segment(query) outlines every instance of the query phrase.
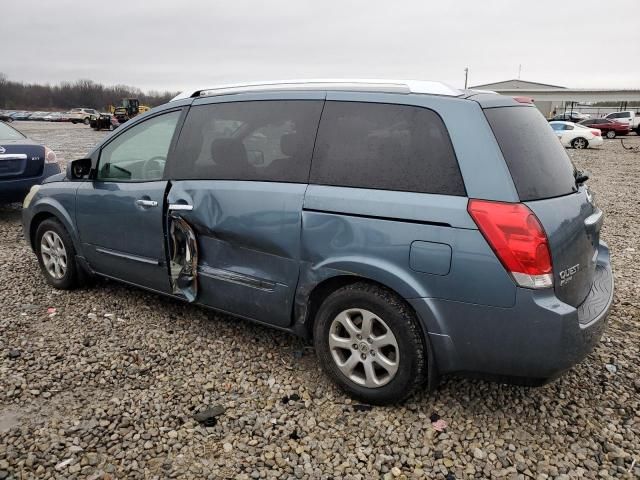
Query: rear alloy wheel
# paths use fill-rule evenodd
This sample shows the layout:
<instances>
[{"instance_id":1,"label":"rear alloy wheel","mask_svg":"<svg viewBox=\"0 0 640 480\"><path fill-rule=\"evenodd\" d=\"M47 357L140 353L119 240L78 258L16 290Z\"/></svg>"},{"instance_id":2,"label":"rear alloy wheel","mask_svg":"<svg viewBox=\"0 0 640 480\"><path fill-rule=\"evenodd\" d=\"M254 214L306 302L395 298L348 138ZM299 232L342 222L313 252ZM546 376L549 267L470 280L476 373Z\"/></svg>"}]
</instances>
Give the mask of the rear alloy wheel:
<instances>
[{"instance_id":1,"label":"rear alloy wheel","mask_svg":"<svg viewBox=\"0 0 640 480\"><path fill-rule=\"evenodd\" d=\"M83 123L86 125L89 125L90 123L90 119L87 117L85 118Z\"/></svg>"},{"instance_id":2,"label":"rear alloy wheel","mask_svg":"<svg viewBox=\"0 0 640 480\"><path fill-rule=\"evenodd\" d=\"M579 138L574 139L571 144L574 149L584 149L588 147L588 143L587 140L581 137L577 137Z\"/></svg>"},{"instance_id":3,"label":"rear alloy wheel","mask_svg":"<svg viewBox=\"0 0 640 480\"><path fill-rule=\"evenodd\" d=\"M386 289L365 283L357 283L336 290L322 304L315 318L314 331L314 343L319 360L326 372L341 389L356 398L367 403L381 405L399 402L407 397L420 385L424 383L427 372L426 347L415 315L400 298Z\"/></svg>"},{"instance_id":4,"label":"rear alloy wheel","mask_svg":"<svg viewBox=\"0 0 640 480\"><path fill-rule=\"evenodd\" d=\"M606 134L606 138L611 139L615 138L616 136L616 132L613 130L608 130Z\"/></svg>"},{"instance_id":5,"label":"rear alloy wheel","mask_svg":"<svg viewBox=\"0 0 640 480\"><path fill-rule=\"evenodd\" d=\"M341 373L355 383L370 388L375 388L386 385L394 378L397 372L399 363L399 349L395 335L384 321L372 312L362 309L356 308L341 312L336 316L331 324L329 336L329 346L333 359Z\"/></svg>"},{"instance_id":6,"label":"rear alloy wheel","mask_svg":"<svg viewBox=\"0 0 640 480\"><path fill-rule=\"evenodd\" d=\"M55 288L66 290L76 288L82 275L79 273L75 257L76 252L70 237L63 225L57 219L49 218L40 224L36 232L34 245L38 259L39 264L47 282Z\"/></svg>"}]
</instances>

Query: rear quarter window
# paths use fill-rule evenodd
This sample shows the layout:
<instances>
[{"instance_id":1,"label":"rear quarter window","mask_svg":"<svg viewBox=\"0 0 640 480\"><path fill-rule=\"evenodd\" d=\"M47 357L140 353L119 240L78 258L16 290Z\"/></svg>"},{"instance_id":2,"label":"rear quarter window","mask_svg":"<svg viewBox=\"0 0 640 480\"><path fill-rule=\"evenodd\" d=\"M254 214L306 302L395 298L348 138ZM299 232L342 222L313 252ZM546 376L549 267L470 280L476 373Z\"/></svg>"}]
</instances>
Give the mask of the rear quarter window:
<instances>
[{"instance_id":1,"label":"rear quarter window","mask_svg":"<svg viewBox=\"0 0 640 480\"><path fill-rule=\"evenodd\" d=\"M574 168L564 148L543 116L535 107L522 106L487 108L484 111L505 159L521 201L528 201L562 196L576 191Z\"/></svg>"},{"instance_id":2,"label":"rear quarter window","mask_svg":"<svg viewBox=\"0 0 640 480\"><path fill-rule=\"evenodd\" d=\"M357 102L327 101L323 111L312 162L311 182L316 184L362 188L452 195L461 196L465 195L464 185L448 132L441 118L433 111L424 108L402 105Z\"/></svg>"}]
</instances>

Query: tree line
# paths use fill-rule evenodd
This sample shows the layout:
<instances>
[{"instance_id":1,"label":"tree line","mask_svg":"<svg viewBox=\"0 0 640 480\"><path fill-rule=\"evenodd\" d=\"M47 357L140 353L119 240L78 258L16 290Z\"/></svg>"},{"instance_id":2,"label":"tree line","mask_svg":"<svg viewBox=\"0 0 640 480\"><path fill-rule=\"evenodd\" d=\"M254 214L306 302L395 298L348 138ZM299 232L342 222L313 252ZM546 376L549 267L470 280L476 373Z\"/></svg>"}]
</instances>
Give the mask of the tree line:
<instances>
[{"instance_id":1,"label":"tree line","mask_svg":"<svg viewBox=\"0 0 640 480\"><path fill-rule=\"evenodd\" d=\"M87 107L105 111L109 105L118 105L123 98L138 98L141 104L152 107L165 103L175 96L177 92L143 91L138 88L124 85L106 86L90 80L83 79L72 82L62 82L56 85L28 83L9 80L5 74L0 73L0 108L4 109L25 110L68 110L75 107Z\"/></svg>"}]
</instances>

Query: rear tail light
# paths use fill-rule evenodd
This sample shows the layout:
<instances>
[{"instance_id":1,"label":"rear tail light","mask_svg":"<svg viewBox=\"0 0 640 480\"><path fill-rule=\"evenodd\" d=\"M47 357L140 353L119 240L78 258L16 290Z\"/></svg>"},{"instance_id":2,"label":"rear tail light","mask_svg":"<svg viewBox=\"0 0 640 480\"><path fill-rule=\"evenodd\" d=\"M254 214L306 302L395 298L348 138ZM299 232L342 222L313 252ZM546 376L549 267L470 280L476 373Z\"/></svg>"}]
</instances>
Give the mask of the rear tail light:
<instances>
[{"instance_id":1,"label":"rear tail light","mask_svg":"<svg viewBox=\"0 0 640 480\"><path fill-rule=\"evenodd\" d=\"M506 203L471 199L468 204L468 211L484 237L498 258L517 284L522 287L537 289L553 287L552 264L547 236L534 213L525 205L518 203Z\"/></svg>"},{"instance_id":2,"label":"rear tail light","mask_svg":"<svg viewBox=\"0 0 640 480\"><path fill-rule=\"evenodd\" d=\"M56 155L54 151L45 146L45 163L57 163L57 159Z\"/></svg>"},{"instance_id":3,"label":"rear tail light","mask_svg":"<svg viewBox=\"0 0 640 480\"><path fill-rule=\"evenodd\" d=\"M601 131L598 129L591 129L591 131L593 134L593 135L597 136L601 136Z\"/></svg>"}]
</instances>

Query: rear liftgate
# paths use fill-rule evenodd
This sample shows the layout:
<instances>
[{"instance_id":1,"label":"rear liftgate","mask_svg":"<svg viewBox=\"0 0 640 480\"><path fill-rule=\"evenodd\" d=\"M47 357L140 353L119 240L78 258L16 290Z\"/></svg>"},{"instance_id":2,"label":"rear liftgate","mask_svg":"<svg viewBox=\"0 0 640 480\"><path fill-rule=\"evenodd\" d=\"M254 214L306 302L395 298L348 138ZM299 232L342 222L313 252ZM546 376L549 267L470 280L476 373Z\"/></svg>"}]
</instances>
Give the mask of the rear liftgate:
<instances>
[{"instance_id":1,"label":"rear liftgate","mask_svg":"<svg viewBox=\"0 0 640 480\"><path fill-rule=\"evenodd\" d=\"M196 299L198 292L197 270L198 262L198 249L195 234L192 228L184 219L179 216L177 212L170 211L168 216L169 246L169 270L172 289L173 293L185 297L187 301L192 302Z\"/></svg>"}]
</instances>

